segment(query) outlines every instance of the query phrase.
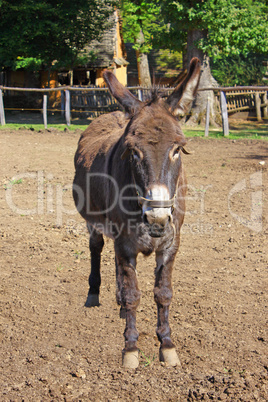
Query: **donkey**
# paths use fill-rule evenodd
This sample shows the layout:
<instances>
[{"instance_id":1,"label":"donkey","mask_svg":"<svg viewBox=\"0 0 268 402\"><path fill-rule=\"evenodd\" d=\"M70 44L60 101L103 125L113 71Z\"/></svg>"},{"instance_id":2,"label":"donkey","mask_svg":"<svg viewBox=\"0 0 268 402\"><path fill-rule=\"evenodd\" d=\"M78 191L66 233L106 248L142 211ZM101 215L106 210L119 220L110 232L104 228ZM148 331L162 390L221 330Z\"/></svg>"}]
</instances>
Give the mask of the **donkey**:
<instances>
[{"instance_id":1,"label":"donkey","mask_svg":"<svg viewBox=\"0 0 268 402\"><path fill-rule=\"evenodd\" d=\"M136 311L140 298L136 272L136 259L139 252L148 257L154 250L156 259L154 295L158 314L156 333L160 342L159 358L168 365L175 366L180 364L171 336L169 321L169 308L172 297L172 286L171 279L174 260L179 247L180 229L183 223L185 210L186 180L182 164L181 153L187 153L184 148L186 141L176 116L186 114L196 94L200 77L200 61L196 58L192 58L187 76L167 98L154 91L149 101L141 102L125 88L116 78L111 71L105 70L103 75L110 92L123 108L125 113L118 111L103 115L93 121L80 138L75 158L75 166L76 170L73 187L73 196L77 209L86 222L90 234L91 272L89 278L89 290L86 307L99 306L100 271L101 253L104 245L103 234L114 240L117 291L116 296L117 303L121 306L120 317L127 319L124 333L125 346L122 352L122 365L127 368L135 368L139 365L137 342L139 333L136 328Z\"/></svg>"}]
</instances>

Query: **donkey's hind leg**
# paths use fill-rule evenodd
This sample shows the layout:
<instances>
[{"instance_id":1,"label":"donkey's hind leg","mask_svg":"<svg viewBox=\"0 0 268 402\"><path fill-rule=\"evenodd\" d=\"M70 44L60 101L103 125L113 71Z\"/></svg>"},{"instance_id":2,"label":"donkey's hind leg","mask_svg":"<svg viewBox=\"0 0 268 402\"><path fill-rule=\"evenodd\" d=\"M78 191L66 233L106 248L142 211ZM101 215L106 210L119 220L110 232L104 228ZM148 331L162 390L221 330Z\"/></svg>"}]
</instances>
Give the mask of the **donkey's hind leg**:
<instances>
[{"instance_id":1,"label":"donkey's hind leg","mask_svg":"<svg viewBox=\"0 0 268 402\"><path fill-rule=\"evenodd\" d=\"M90 238L89 245L91 256L91 272L89 278L89 290L87 299L85 305L87 307L99 306L99 290L101 282L100 267L101 258L101 254L104 244L103 235L94 229L88 224L88 229L90 234Z\"/></svg>"}]
</instances>

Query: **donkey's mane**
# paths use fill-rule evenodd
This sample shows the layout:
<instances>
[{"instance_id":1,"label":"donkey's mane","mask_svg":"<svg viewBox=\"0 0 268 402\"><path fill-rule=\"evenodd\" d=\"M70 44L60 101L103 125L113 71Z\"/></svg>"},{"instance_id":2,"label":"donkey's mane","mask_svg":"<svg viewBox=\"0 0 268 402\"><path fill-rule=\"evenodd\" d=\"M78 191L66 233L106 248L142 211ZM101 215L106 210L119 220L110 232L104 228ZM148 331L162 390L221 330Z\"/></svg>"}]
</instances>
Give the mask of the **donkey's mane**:
<instances>
[{"instance_id":1,"label":"donkey's mane","mask_svg":"<svg viewBox=\"0 0 268 402\"><path fill-rule=\"evenodd\" d=\"M164 88L154 85L150 88L150 90L148 96L147 100L146 98L146 103L149 104L153 103L160 99L160 98L164 98L168 96L167 92Z\"/></svg>"}]
</instances>

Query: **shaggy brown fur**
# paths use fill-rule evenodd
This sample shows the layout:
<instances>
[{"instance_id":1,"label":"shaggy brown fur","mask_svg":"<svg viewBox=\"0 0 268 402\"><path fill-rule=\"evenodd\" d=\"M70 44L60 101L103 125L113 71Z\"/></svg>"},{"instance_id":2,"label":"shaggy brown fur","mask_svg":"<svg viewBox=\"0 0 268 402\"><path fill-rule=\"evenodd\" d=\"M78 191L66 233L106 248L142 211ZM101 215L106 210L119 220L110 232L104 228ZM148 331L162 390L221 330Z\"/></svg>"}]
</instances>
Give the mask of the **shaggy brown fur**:
<instances>
[{"instance_id":1,"label":"shaggy brown fur","mask_svg":"<svg viewBox=\"0 0 268 402\"><path fill-rule=\"evenodd\" d=\"M185 79L165 101L162 97L155 96L146 103L140 102L125 88L117 80L111 72L105 71L104 77L112 94L124 106L125 112L114 112L100 117L91 123L80 139L75 158L76 171L73 194L75 202L80 213L87 222L90 234L91 272L89 280L90 287L86 306L93 306L99 304L100 270L100 257L103 245L103 233L114 240L117 281L117 301L121 306L121 316L126 316L125 347L126 352L137 349L136 309L139 303L140 295L136 275L136 259L139 252L148 255L155 251L156 256L155 285L154 294L158 309L157 333L162 349L174 347L170 337L170 329L168 321L168 315L172 294L171 276L173 263L179 246L180 228L183 222L185 207L186 182L180 153L186 142L184 135L175 116L186 111L196 92L200 74L200 62L195 58L191 64L189 73ZM153 193L162 190L166 200L156 198L161 205L153 206ZM167 195L172 201L167 200Z\"/></svg>"}]
</instances>

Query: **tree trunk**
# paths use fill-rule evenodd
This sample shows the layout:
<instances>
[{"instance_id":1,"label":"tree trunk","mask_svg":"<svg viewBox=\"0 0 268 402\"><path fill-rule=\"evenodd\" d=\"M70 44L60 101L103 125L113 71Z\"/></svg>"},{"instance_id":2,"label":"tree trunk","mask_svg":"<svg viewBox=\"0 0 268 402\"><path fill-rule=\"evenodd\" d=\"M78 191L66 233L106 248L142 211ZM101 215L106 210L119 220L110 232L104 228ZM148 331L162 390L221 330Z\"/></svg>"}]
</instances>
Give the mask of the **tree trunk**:
<instances>
[{"instance_id":1,"label":"tree trunk","mask_svg":"<svg viewBox=\"0 0 268 402\"><path fill-rule=\"evenodd\" d=\"M73 69L71 70L69 70L69 78L70 82L69 85L72 86L73 86Z\"/></svg>"},{"instance_id":2,"label":"tree trunk","mask_svg":"<svg viewBox=\"0 0 268 402\"><path fill-rule=\"evenodd\" d=\"M138 73L139 85L149 87L151 86L151 79L150 75L148 59L148 55L139 50L136 50L137 65ZM136 41L141 47L144 42L144 36L142 31L140 31L140 34Z\"/></svg>"},{"instance_id":3,"label":"tree trunk","mask_svg":"<svg viewBox=\"0 0 268 402\"><path fill-rule=\"evenodd\" d=\"M51 72L51 68L49 67L47 72L48 76L48 81L47 88L50 88L50 82Z\"/></svg>"},{"instance_id":4,"label":"tree trunk","mask_svg":"<svg viewBox=\"0 0 268 402\"><path fill-rule=\"evenodd\" d=\"M221 120L218 106L216 102L216 98L213 91L199 91L193 104L191 111L191 115L186 118L186 124L189 125L205 124L207 103L209 102L210 108L210 125L216 127L221 124ZM187 61L188 67L192 57L198 57L201 62L201 75L200 80L199 89L207 87L217 87L218 85L217 81L213 77L211 73L210 66L209 57L204 54L202 50L196 47L196 41L200 40L206 36L206 31L196 30L192 30L188 32L187 41Z\"/></svg>"}]
</instances>

